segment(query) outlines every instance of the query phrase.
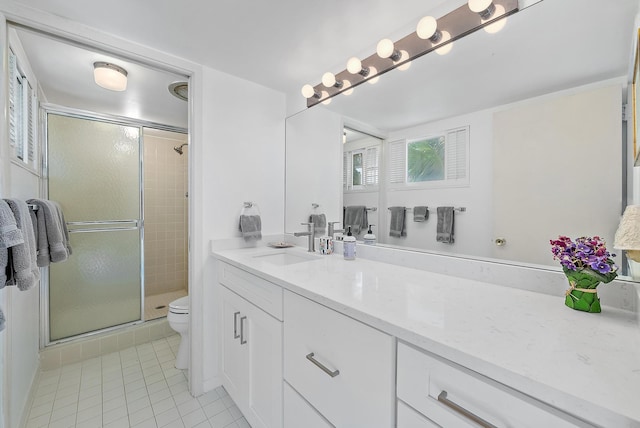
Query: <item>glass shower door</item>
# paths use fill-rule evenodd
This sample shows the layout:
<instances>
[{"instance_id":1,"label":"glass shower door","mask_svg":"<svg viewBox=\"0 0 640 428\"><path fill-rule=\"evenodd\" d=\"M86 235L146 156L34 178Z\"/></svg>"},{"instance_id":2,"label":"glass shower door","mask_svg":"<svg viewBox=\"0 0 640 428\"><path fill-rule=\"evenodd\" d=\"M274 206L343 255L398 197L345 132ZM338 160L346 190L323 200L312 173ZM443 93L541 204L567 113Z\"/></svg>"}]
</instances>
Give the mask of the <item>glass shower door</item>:
<instances>
[{"instance_id":1,"label":"glass shower door","mask_svg":"<svg viewBox=\"0 0 640 428\"><path fill-rule=\"evenodd\" d=\"M47 121L48 197L62 206L69 229L73 253L66 262L51 264L49 271L49 342L140 320L142 301L142 249L140 128L88 118L75 117L48 112Z\"/></svg>"}]
</instances>

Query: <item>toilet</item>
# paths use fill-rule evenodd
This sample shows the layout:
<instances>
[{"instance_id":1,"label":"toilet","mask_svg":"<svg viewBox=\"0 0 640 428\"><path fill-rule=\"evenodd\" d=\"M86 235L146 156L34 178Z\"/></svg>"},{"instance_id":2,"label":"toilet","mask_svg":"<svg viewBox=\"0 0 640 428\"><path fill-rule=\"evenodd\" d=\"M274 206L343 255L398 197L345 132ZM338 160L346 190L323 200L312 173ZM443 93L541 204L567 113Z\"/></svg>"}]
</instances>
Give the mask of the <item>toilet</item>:
<instances>
[{"instance_id":1,"label":"toilet","mask_svg":"<svg viewBox=\"0 0 640 428\"><path fill-rule=\"evenodd\" d=\"M189 329L189 296L186 296L173 301L169 305L169 311L167 317L168 323L172 329L181 335L181 339L176 358L175 367L178 369L187 369L189 361L189 337L188 333Z\"/></svg>"}]
</instances>

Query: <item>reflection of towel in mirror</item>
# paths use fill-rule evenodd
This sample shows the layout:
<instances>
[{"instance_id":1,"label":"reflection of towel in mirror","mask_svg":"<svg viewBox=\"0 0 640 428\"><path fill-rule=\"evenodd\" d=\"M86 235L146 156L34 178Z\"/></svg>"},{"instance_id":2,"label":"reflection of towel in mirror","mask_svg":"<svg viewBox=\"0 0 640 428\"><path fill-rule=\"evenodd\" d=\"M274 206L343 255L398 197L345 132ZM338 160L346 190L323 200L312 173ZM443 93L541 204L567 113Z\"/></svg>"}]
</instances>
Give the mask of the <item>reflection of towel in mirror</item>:
<instances>
[{"instance_id":1,"label":"reflection of towel in mirror","mask_svg":"<svg viewBox=\"0 0 640 428\"><path fill-rule=\"evenodd\" d=\"M389 235L393 237L403 237L407 236L406 229L405 220L405 216L406 210L404 206L395 206L389 208L391 213L390 220L390 226Z\"/></svg>"},{"instance_id":2,"label":"reflection of towel in mirror","mask_svg":"<svg viewBox=\"0 0 640 428\"><path fill-rule=\"evenodd\" d=\"M40 272L36 262L36 249L35 236L28 206L25 202L15 199L5 199L14 215L18 227L23 233L24 243L13 246L9 249L8 278L6 285L14 285L23 291L32 288L38 281L40 277Z\"/></svg>"},{"instance_id":3,"label":"reflection of towel in mirror","mask_svg":"<svg viewBox=\"0 0 640 428\"><path fill-rule=\"evenodd\" d=\"M362 230L366 230L368 226L368 222L366 206L346 206L344 212L344 218L343 223L345 231L346 231L350 225L353 236L354 235L358 235Z\"/></svg>"},{"instance_id":4,"label":"reflection of towel in mirror","mask_svg":"<svg viewBox=\"0 0 640 428\"><path fill-rule=\"evenodd\" d=\"M68 241L68 232L61 209L55 202L41 199L31 199L26 202L37 206L35 227L37 230L37 262L40 267L48 266L52 262L61 262L66 260L71 253Z\"/></svg>"},{"instance_id":5,"label":"reflection of towel in mirror","mask_svg":"<svg viewBox=\"0 0 640 428\"><path fill-rule=\"evenodd\" d=\"M24 243L24 239L22 231L18 229L14 215L9 206L4 200L0 199L0 288L4 287L7 280L7 268L9 260L8 255L8 248Z\"/></svg>"},{"instance_id":6,"label":"reflection of towel in mirror","mask_svg":"<svg viewBox=\"0 0 640 428\"><path fill-rule=\"evenodd\" d=\"M261 219L259 215L240 215L239 224L239 229L245 241L248 241L252 239L256 239L257 240L262 239L261 230Z\"/></svg>"},{"instance_id":7,"label":"reflection of towel in mirror","mask_svg":"<svg viewBox=\"0 0 640 428\"><path fill-rule=\"evenodd\" d=\"M444 243L454 243L454 207L437 207L437 232L436 241Z\"/></svg>"},{"instance_id":8,"label":"reflection of towel in mirror","mask_svg":"<svg viewBox=\"0 0 640 428\"><path fill-rule=\"evenodd\" d=\"M413 221L416 222L423 222L429 219L429 211L427 206L416 206L414 207L413 208Z\"/></svg>"},{"instance_id":9,"label":"reflection of towel in mirror","mask_svg":"<svg viewBox=\"0 0 640 428\"><path fill-rule=\"evenodd\" d=\"M315 228L315 235L318 236L324 235L326 232L326 218L325 214L311 214L309 220L309 222L313 223Z\"/></svg>"}]
</instances>

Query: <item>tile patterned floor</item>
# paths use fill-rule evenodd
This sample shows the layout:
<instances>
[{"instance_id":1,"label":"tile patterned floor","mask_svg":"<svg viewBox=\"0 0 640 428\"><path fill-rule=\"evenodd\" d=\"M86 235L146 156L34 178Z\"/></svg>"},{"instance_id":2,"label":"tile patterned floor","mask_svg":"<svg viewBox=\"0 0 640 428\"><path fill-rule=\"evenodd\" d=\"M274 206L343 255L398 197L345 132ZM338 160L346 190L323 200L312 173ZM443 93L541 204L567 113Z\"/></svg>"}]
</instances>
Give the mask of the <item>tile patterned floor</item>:
<instances>
[{"instance_id":1,"label":"tile patterned floor","mask_svg":"<svg viewBox=\"0 0 640 428\"><path fill-rule=\"evenodd\" d=\"M180 290L161 294L145 296L145 321L156 319L162 317L166 317L168 312L170 302L179 298L187 295L187 290ZM165 307L158 309L155 308L163 306Z\"/></svg>"},{"instance_id":2,"label":"tile patterned floor","mask_svg":"<svg viewBox=\"0 0 640 428\"><path fill-rule=\"evenodd\" d=\"M121 428L157 428L161 427L174 428L251 428L223 387L196 398L191 397L187 387L186 371L177 370L173 366L180 336L175 335L170 337L50 371L43 372L35 389L35 398L28 417L27 428Z\"/></svg>"}]
</instances>

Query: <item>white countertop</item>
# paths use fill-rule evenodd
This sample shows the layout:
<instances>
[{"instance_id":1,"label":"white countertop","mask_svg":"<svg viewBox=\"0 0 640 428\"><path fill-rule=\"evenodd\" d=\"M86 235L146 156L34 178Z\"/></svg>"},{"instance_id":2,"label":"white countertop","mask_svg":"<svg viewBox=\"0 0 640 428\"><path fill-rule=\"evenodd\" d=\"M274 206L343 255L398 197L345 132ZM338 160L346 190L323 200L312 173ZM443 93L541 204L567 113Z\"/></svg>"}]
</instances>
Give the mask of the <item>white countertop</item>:
<instances>
[{"instance_id":1,"label":"white countertop","mask_svg":"<svg viewBox=\"0 0 640 428\"><path fill-rule=\"evenodd\" d=\"M400 339L432 352L575 415L580 415L587 420L607 427L640 426L640 333L634 312L604 307L601 314L593 314L572 310L564 306L564 296L553 296L361 259L346 262L339 253L309 261L281 266L254 256L282 251L266 247L213 252L215 257L381 330ZM289 251L304 251L298 248Z\"/></svg>"}]
</instances>

